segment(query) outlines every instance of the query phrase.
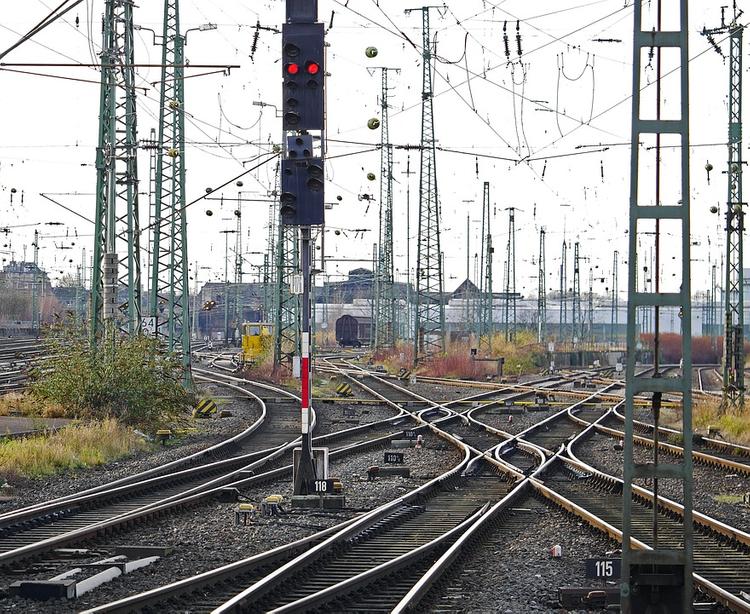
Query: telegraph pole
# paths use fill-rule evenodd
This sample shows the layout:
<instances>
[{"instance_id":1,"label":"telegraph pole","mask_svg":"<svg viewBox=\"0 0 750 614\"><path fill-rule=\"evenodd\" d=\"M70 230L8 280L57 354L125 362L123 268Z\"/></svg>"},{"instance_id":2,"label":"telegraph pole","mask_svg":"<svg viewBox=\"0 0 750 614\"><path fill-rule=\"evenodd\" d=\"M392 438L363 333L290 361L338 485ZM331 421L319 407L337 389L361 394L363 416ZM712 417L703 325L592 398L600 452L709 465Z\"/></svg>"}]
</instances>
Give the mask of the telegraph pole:
<instances>
[{"instance_id":1,"label":"telegraph pole","mask_svg":"<svg viewBox=\"0 0 750 614\"><path fill-rule=\"evenodd\" d=\"M722 406L726 408L744 408L745 396L744 371L744 334L743 259L744 207L742 188L743 163L742 150L742 59L744 26L737 21L743 12L737 10L736 0L733 4L733 15L731 23L725 24L725 7L722 7L721 27L708 30L704 27L702 34L706 36L719 54L724 55L713 38L714 34L729 34L729 113L727 174L728 194L726 214L726 244L724 353Z\"/></svg>"},{"instance_id":2,"label":"telegraph pole","mask_svg":"<svg viewBox=\"0 0 750 614\"><path fill-rule=\"evenodd\" d=\"M546 230L542 226L539 235L538 280L537 321L538 319L538 342L542 343L546 340L547 333L546 329L547 325L546 279Z\"/></svg>"},{"instance_id":3,"label":"telegraph pole","mask_svg":"<svg viewBox=\"0 0 750 614\"><path fill-rule=\"evenodd\" d=\"M393 226L393 148L389 138L389 95L388 72L399 69L381 67L381 158L379 236L376 287L376 309L374 345L375 349L393 347L396 336L395 326L396 318L394 287Z\"/></svg>"},{"instance_id":4,"label":"telegraph pole","mask_svg":"<svg viewBox=\"0 0 750 614\"><path fill-rule=\"evenodd\" d=\"M302 279L300 376L301 380L301 447L295 455L294 476L294 496L299 497L314 494L316 479L327 478L323 473L323 467L316 467L312 442L312 362L311 357L312 227L324 225L324 167L325 143L324 126L325 74L324 25L317 21L318 11L317 0L286 0L286 20L282 29L283 111L283 155L281 163L281 223L286 227L299 229Z\"/></svg>"},{"instance_id":5,"label":"telegraph pole","mask_svg":"<svg viewBox=\"0 0 750 614\"><path fill-rule=\"evenodd\" d=\"M167 350L180 358L183 372L183 383L186 388L192 388L189 316L189 284L185 182L184 90L185 38L180 32L179 0L164 0L164 10L159 127L156 155L155 186L150 304L151 328L167 345Z\"/></svg>"},{"instance_id":6,"label":"telegraph pole","mask_svg":"<svg viewBox=\"0 0 750 614\"><path fill-rule=\"evenodd\" d=\"M133 26L133 0L106 0L103 22L103 39L101 57L101 74L99 130L96 164L97 175L93 273L92 282L91 345L95 350L104 338L106 321L113 322L108 328L113 333L116 327L131 335L139 334L141 325L140 231L138 217L138 188L136 102ZM119 291L123 284L127 290L127 300L120 302Z\"/></svg>"},{"instance_id":7,"label":"telegraph pole","mask_svg":"<svg viewBox=\"0 0 750 614\"><path fill-rule=\"evenodd\" d=\"M406 9L407 15L415 10L422 11L422 54L423 58L422 103L422 126L420 156L420 175L416 283L417 287L414 350L415 365L445 351L445 311L443 301L443 274L440 243L440 211L437 183L432 74L433 53L430 31L430 9L443 9L443 6L425 6L418 9Z\"/></svg>"}]
</instances>

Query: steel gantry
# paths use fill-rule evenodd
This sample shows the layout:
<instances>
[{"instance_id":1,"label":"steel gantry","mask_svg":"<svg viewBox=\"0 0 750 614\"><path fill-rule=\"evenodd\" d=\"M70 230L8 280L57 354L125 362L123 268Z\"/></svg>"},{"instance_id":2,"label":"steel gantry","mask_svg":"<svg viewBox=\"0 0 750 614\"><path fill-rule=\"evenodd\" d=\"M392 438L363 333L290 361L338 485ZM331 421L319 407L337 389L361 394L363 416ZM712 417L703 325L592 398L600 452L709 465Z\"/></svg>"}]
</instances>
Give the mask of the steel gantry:
<instances>
[{"instance_id":1,"label":"steel gantry","mask_svg":"<svg viewBox=\"0 0 750 614\"><path fill-rule=\"evenodd\" d=\"M184 132L185 102L184 90L185 38L180 32L179 0L165 0L162 47L162 65L158 138L157 145L152 243L153 254L151 275L150 314L154 321L157 336L165 343L168 351L179 357L182 363L184 384L188 387L192 386L189 315L189 282L185 182L185 136Z\"/></svg>"},{"instance_id":2,"label":"steel gantry","mask_svg":"<svg viewBox=\"0 0 750 614\"><path fill-rule=\"evenodd\" d=\"M445 311L443 301L443 273L440 243L440 209L437 183L432 74L433 53L430 32L430 10L437 7L426 6L419 9L407 9L422 11L422 53L423 59L422 124L421 136L418 229L416 280L416 303L414 361L415 365L445 350Z\"/></svg>"},{"instance_id":3,"label":"steel gantry","mask_svg":"<svg viewBox=\"0 0 750 614\"><path fill-rule=\"evenodd\" d=\"M483 187L482 239L482 246L480 258L480 293L479 311L477 319L477 333L479 349L488 355L492 355L492 341L494 334L493 301L493 258L494 250L492 246L491 219L490 192L490 182L484 182Z\"/></svg>"},{"instance_id":4,"label":"steel gantry","mask_svg":"<svg viewBox=\"0 0 750 614\"><path fill-rule=\"evenodd\" d=\"M723 54L713 38L714 34L729 34L728 160L726 169L728 190L726 214L726 241L724 351L722 405L729 408L744 407L745 397L744 370L745 357L744 352L743 250L744 216L742 186L743 163L742 148L742 55L744 26L737 21L741 14L734 1L732 22L727 25L725 21L725 8L722 8L721 27L703 31L719 54Z\"/></svg>"},{"instance_id":5,"label":"steel gantry","mask_svg":"<svg viewBox=\"0 0 750 614\"><path fill-rule=\"evenodd\" d=\"M388 73L391 68L381 67L381 164L380 187L379 232L376 284L374 348L378 349L394 346L396 334L396 316L394 288L393 223L393 148L389 139L389 96Z\"/></svg>"},{"instance_id":6,"label":"steel gantry","mask_svg":"<svg viewBox=\"0 0 750 614\"><path fill-rule=\"evenodd\" d=\"M140 333L141 321L140 235L138 216L138 187L136 101L133 28L133 0L106 0L103 21L103 39L101 57L101 80L98 142L96 160L97 171L94 252L92 282L91 337L92 347L96 347L105 334L105 321L115 321L110 328L112 332L117 328L132 335ZM120 290L124 285L128 295L121 301Z\"/></svg>"},{"instance_id":7,"label":"steel gantry","mask_svg":"<svg viewBox=\"0 0 750 614\"><path fill-rule=\"evenodd\" d=\"M547 312L546 289L546 229L542 227L539 233L538 277L537 316L537 339L539 343L543 343L546 339L547 335Z\"/></svg>"},{"instance_id":8,"label":"steel gantry","mask_svg":"<svg viewBox=\"0 0 750 614\"><path fill-rule=\"evenodd\" d=\"M689 105L688 0L664 2L659 0L647 7L647 3L634 2L634 23L628 273L627 348L623 489L623 548L621 585L621 607L624 614L644 612L692 612L693 580L692 374L690 250ZM634 521L634 482L646 480L657 497L661 479L681 480L683 509L682 534L665 536L666 531L660 527L660 504L650 505L652 516L650 536L645 533L643 524ZM662 396L666 393L682 396L682 443L684 451L678 462L662 462L659 457L660 412ZM682 367L676 377L663 377L660 371L659 312L660 308L678 309L681 317ZM653 424L652 462L636 463L634 457L634 398L650 394ZM654 311L654 361L652 377L635 377L637 351L640 337L636 321L637 310L642 307ZM654 245L653 287L639 292L637 281L640 240L648 238ZM670 72L679 78L679 95L670 98L669 119L662 119L662 106L666 100L661 91L663 47L670 51ZM677 145L680 161L668 166L662 157L662 137L667 137L669 146ZM676 280L664 291L662 261L681 267ZM678 24L678 30L663 30L662 3L670 6L669 22ZM677 193L662 204L662 183L677 187ZM672 235L681 237L662 242L661 226L667 221ZM647 543L650 549L641 549L631 542L631 537ZM641 176L650 167L654 168L655 180ZM655 82L648 68L655 53ZM651 151L649 165L641 164L641 157ZM644 10L650 10L648 25L644 26ZM639 147L644 141L655 142L655 147ZM642 110L641 101L645 95L647 103Z\"/></svg>"}]
</instances>

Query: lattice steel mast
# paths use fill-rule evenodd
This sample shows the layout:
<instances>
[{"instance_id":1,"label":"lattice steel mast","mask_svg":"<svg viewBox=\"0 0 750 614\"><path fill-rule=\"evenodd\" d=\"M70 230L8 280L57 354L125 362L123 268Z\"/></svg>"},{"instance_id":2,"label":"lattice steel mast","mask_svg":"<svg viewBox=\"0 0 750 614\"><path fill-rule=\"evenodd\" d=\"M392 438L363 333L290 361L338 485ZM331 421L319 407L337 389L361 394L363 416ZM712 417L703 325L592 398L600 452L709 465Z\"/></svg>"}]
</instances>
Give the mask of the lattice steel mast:
<instances>
[{"instance_id":1,"label":"lattice steel mast","mask_svg":"<svg viewBox=\"0 0 750 614\"><path fill-rule=\"evenodd\" d=\"M138 218L138 199L137 138L133 27L133 0L106 0L103 22L103 38L101 58L101 83L98 143L96 161L97 172L94 253L92 284L91 341L94 348L104 336L106 320L112 320L122 330L134 336L141 329L140 232ZM119 291L123 284L128 292L125 301L120 301Z\"/></svg>"},{"instance_id":2,"label":"lattice steel mast","mask_svg":"<svg viewBox=\"0 0 750 614\"><path fill-rule=\"evenodd\" d=\"M629 225L626 396L623 486L623 548L621 590L621 606L624 614L650 611L693 612L693 561L692 392L692 335L690 217L691 193L690 188L688 0L668 3L674 18L679 8L678 30L664 30L662 26L662 0L650 6L657 13L644 30L643 9L646 3L634 2L634 24ZM634 481L646 480L657 497L662 478L682 481L683 512L681 537L669 530L668 541L661 538L659 505L652 505L652 527L634 522L633 509ZM682 395L682 442L684 452L679 462L661 462L659 456L660 413L662 396L666 393ZM682 368L676 377L661 377L659 359L659 311L662 307L680 309ZM635 397L650 394L653 424L652 462L636 463L634 457L634 411ZM640 307L654 310L654 373L652 377L635 377L637 348L640 338L635 315ZM670 76L679 76L680 88L678 98L669 100L678 111L670 110L670 120L662 119L662 48L670 49L677 63L676 69L670 59ZM652 234L655 251L653 290L640 292L637 283L640 238ZM668 291L661 291L662 259L682 267L679 276ZM678 145L679 163L666 167L661 151L663 135ZM662 166L668 173L670 185L679 184L679 191L666 207L661 205ZM639 176L648 165L640 165L640 156L652 150L655 179ZM681 239L661 243L661 220L669 220L671 232ZM654 85L645 64L656 53L656 80ZM648 544L652 550L636 549L631 542L632 536ZM642 111L649 119L642 119L641 98L645 93L647 103ZM645 141L655 142L654 149L638 147ZM655 120L652 104L656 103Z\"/></svg>"},{"instance_id":3,"label":"lattice steel mast","mask_svg":"<svg viewBox=\"0 0 750 614\"><path fill-rule=\"evenodd\" d=\"M493 258L494 250L492 246L491 219L490 192L490 182L484 182L483 187L482 239L482 247L480 259L480 274L482 278L480 282L480 308L477 320L478 326L478 339L479 349L490 355L492 354L492 339L494 335L493 300Z\"/></svg>"},{"instance_id":4,"label":"lattice steel mast","mask_svg":"<svg viewBox=\"0 0 750 614\"><path fill-rule=\"evenodd\" d=\"M443 288L443 275L440 242L440 209L437 182L433 100L432 69L433 56L430 37L430 10L437 7L421 7L422 21L423 90L422 97L422 124L420 158L420 174L416 284L415 348L414 353L415 364L443 352L445 347L445 312L442 298Z\"/></svg>"},{"instance_id":5,"label":"lattice steel mast","mask_svg":"<svg viewBox=\"0 0 750 614\"><path fill-rule=\"evenodd\" d=\"M42 281L39 274L39 233L37 229L34 231L33 254L33 272L31 288L32 292L31 318L32 330L37 337L40 333L41 318L40 309L40 288Z\"/></svg>"},{"instance_id":6,"label":"lattice steel mast","mask_svg":"<svg viewBox=\"0 0 750 614\"><path fill-rule=\"evenodd\" d=\"M733 2L733 19L729 25L725 25L725 13L722 7L722 27L709 30L704 28L703 33L719 53L723 55L712 35L729 33L729 104L727 181L728 189L726 220L725 317L724 336L724 357L722 403L726 407L744 407L745 398L744 363L743 241L744 219L742 184L743 165L742 148L742 55L744 26L737 21L741 13Z\"/></svg>"},{"instance_id":7,"label":"lattice steel mast","mask_svg":"<svg viewBox=\"0 0 750 614\"><path fill-rule=\"evenodd\" d=\"M538 326L538 343L544 342L547 336L547 311L546 288L546 229L542 227L539 234L538 278L537 320Z\"/></svg>"},{"instance_id":8,"label":"lattice steel mast","mask_svg":"<svg viewBox=\"0 0 750 614\"><path fill-rule=\"evenodd\" d=\"M389 68L381 67L381 159L379 235L376 289L375 348L393 347L395 340L395 329L396 315L394 289L393 226L393 148L389 139L389 112L388 101L389 97L388 74Z\"/></svg>"},{"instance_id":9,"label":"lattice steel mast","mask_svg":"<svg viewBox=\"0 0 750 614\"><path fill-rule=\"evenodd\" d=\"M515 340L516 316L517 307L516 290L516 261L515 238L515 207L508 208L509 214L509 230L506 254L505 289L505 340L506 342Z\"/></svg>"},{"instance_id":10,"label":"lattice steel mast","mask_svg":"<svg viewBox=\"0 0 750 614\"><path fill-rule=\"evenodd\" d=\"M580 265L580 246L578 240L574 244L573 274L572 321L572 336L573 342L581 341L582 337L583 321L581 311Z\"/></svg>"},{"instance_id":11,"label":"lattice steel mast","mask_svg":"<svg viewBox=\"0 0 750 614\"><path fill-rule=\"evenodd\" d=\"M615 344L617 340L617 332L616 330L619 325L619 289L618 268L619 252L615 249L613 257L612 279L611 300L611 343Z\"/></svg>"},{"instance_id":12,"label":"lattice steel mast","mask_svg":"<svg viewBox=\"0 0 750 614\"><path fill-rule=\"evenodd\" d=\"M275 320L274 332L275 336L274 345L274 366L284 366L291 372L294 356L299 355L300 335L300 308L298 295L292 294L290 290L291 277L298 269L298 234L295 227L281 223L281 215L276 215L276 228L277 234L276 243L275 266L276 271L274 309Z\"/></svg>"},{"instance_id":13,"label":"lattice steel mast","mask_svg":"<svg viewBox=\"0 0 750 614\"><path fill-rule=\"evenodd\" d=\"M156 320L157 334L167 345L167 350L180 357L184 373L184 382L188 387L192 383L191 370L189 312L189 283L185 184L184 83L184 52L185 38L180 32L179 0L165 0L162 48L162 62L158 146L156 165L156 194L154 211L153 250L150 313Z\"/></svg>"},{"instance_id":14,"label":"lattice steel mast","mask_svg":"<svg viewBox=\"0 0 750 614\"><path fill-rule=\"evenodd\" d=\"M566 333L565 329L567 325L567 243L564 238L562 245L560 272L560 295L559 318L559 330L558 341L563 343Z\"/></svg>"}]
</instances>

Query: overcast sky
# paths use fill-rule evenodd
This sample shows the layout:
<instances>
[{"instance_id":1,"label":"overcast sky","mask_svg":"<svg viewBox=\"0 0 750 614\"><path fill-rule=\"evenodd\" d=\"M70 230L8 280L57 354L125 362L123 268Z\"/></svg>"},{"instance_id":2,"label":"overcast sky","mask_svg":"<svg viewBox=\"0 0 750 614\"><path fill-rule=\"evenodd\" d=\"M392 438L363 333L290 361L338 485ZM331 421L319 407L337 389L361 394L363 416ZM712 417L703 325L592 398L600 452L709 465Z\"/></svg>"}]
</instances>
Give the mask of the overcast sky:
<instances>
[{"instance_id":1,"label":"overcast sky","mask_svg":"<svg viewBox=\"0 0 750 614\"><path fill-rule=\"evenodd\" d=\"M447 290L452 290L466 277L468 216L470 277L479 245L483 181L491 182L495 291L502 289L509 206L516 207L518 291L535 295L539 228L547 228L547 288L559 288L560 244L581 241L583 287L588 286L588 266L595 267L595 293L609 288L614 249L620 252L620 289L626 288L631 72L632 0L455 0L430 15L439 58L435 66L435 126L439 147L437 163ZM379 132L367 129L367 119L379 115L381 65L401 69L391 76L391 140L396 146L419 143L421 88L421 14L403 11L420 5L398 0L320 0L320 18L328 27L327 133L329 138L326 201L341 199L327 214L326 273L336 277L370 260L378 222L378 181L368 181L368 173L380 174ZM99 101L98 72L93 67L13 68L67 79L22 74L2 69L3 111L0 118L0 226L8 228L3 249L30 260L34 228L42 232L40 259L54 279L75 271L84 246L92 253L92 225L39 196L43 192L88 218L94 217L95 155ZM243 163L281 141L281 126L272 107L252 103L281 104L280 34L261 30L256 51L250 58L255 24L278 29L285 13L282 0L182 0L182 31L210 22L218 25L217 31L190 32L186 52L191 64L241 65L229 73L186 80L188 201L242 173ZM726 202L727 66L698 31L721 23L717 2L691 0L691 94L693 291L707 289L711 261L720 264L723 222L709 207ZM89 0L3 59L15 63L90 63L98 61L104 0ZM199 263L199 281L224 278L224 229L234 228L234 202L203 201L189 207L189 258ZM419 152L395 149L395 245L397 278L406 281L406 240L411 240L411 269L415 266ZM0 26L0 47L7 48L58 3L51 0L24 0L7 9ZM249 262L260 266L266 245L269 204L255 201L243 203L243 249ZM148 138L158 115L158 68L139 68L139 138ZM269 164L243 178L244 186L224 189L225 198L265 199L274 186L274 164ZM162 3L152 0L136 8L136 24L160 31ZM137 33L136 63L160 63L160 53L147 30ZM147 220L148 153L140 157L142 220ZM679 279L678 263L665 251L663 279ZM667 110L677 83L677 73L663 78ZM507 20L511 63L506 59L502 28ZM680 198L666 180L663 203ZM644 163L644 176L653 183L653 163ZM368 45L379 48L377 59L364 56ZM520 20L521 58L516 44L516 20ZM665 150L665 166L679 158ZM412 215L407 237L407 194ZM664 74L674 65L665 53ZM258 269L251 269L245 280L255 280ZM707 181L706 160L715 167ZM644 77L653 81L655 69L649 68ZM644 159L654 156L644 145ZM665 246L677 249L667 235Z\"/></svg>"}]
</instances>

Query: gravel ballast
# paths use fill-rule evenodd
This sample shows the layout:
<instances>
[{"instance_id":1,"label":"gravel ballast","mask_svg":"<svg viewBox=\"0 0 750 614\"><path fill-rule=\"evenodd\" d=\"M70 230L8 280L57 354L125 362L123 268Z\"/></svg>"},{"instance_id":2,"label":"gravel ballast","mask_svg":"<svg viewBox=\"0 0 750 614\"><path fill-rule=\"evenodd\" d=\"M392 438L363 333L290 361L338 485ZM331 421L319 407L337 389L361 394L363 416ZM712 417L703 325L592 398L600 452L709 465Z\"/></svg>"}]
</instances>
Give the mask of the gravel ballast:
<instances>
[{"instance_id":1,"label":"gravel ballast","mask_svg":"<svg viewBox=\"0 0 750 614\"><path fill-rule=\"evenodd\" d=\"M597 586L596 582L585 579L584 560L590 557L604 557L606 553L620 547L603 535L591 529L580 520L531 496L519 502L500 526L487 534L445 584L423 605L430 609L438 608L455 612L476 613L495 612L505 614L516 614L530 612L567 612L559 607L557 588L563 586ZM549 551L555 544L562 547L562 558L552 558Z\"/></svg>"},{"instance_id":2,"label":"gravel ballast","mask_svg":"<svg viewBox=\"0 0 750 614\"><path fill-rule=\"evenodd\" d=\"M693 467L694 485L693 491L694 509L746 532L750 532L750 506L742 503L742 495L750 491L750 479L733 473L727 470L694 463ZM606 473L621 478L623 469L623 453L612 449L616 439L597 432L573 450L580 460ZM680 481L663 479L659 483L660 495L682 503L682 486ZM653 454L651 450L640 446L634 446L634 459L640 463L653 462ZM674 457L662 457L663 462L675 462ZM637 480L638 485L649 488L642 480Z\"/></svg>"},{"instance_id":3,"label":"gravel ballast","mask_svg":"<svg viewBox=\"0 0 750 614\"><path fill-rule=\"evenodd\" d=\"M64 613L77 611L105 603L242 559L322 530L405 494L457 464L462 456L459 452L435 436L428 436L424 450L404 449L392 450L404 453L405 465L411 468L411 478L381 477L372 482L367 481L367 467L383 464L384 448L359 453L331 462L330 475L343 479L347 507L342 511L292 510L285 504L287 514L279 517L256 516L246 525L235 525L235 512L238 504L212 501L149 525L144 525L97 543L97 547L108 548L118 545L155 545L172 547L174 552L151 566L121 577L73 602L58 601L42 603L18 599L0 600L0 608L9 610L22 609L27 612ZM243 497L259 506L264 497L272 494L290 495L292 490L290 478L243 491ZM43 570L22 577L48 578L59 571ZM0 581L4 587L19 577L2 575Z\"/></svg>"}]
</instances>

